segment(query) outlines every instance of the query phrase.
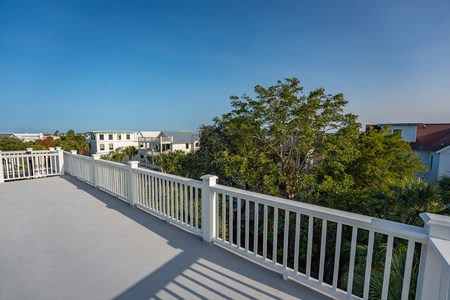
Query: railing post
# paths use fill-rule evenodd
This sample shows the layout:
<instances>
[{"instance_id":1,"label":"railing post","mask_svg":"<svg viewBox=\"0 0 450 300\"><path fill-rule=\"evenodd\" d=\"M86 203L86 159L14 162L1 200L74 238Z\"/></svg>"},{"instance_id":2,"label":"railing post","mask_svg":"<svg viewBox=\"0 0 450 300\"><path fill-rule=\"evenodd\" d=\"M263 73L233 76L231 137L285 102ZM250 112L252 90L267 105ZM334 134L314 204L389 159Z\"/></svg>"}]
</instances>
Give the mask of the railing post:
<instances>
[{"instance_id":1,"label":"railing post","mask_svg":"<svg viewBox=\"0 0 450 300\"><path fill-rule=\"evenodd\" d=\"M0 183L4 183L4 177L3 162L2 152L0 149Z\"/></svg>"},{"instance_id":2,"label":"railing post","mask_svg":"<svg viewBox=\"0 0 450 300\"><path fill-rule=\"evenodd\" d=\"M32 156L33 148L26 148L27 153L31 155L30 156L28 159L28 172L30 177L34 177L34 164L35 162Z\"/></svg>"},{"instance_id":3,"label":"railing post","mask_svg":"<svg viewBox=\"0 0 450 300\"><path fill-rule=\"evenodd\" d=\"M70 155L71 163L71 175L74 177L76 177L76 173L77 174L75 170L74 158L74 154L75 155L77 154L77 150L73 150L69 151L71 152L71 157Z\"/></svg>"},{"instance_id":4,"label":"railing post","mask_svg":"<svg viewBox=\"0 0 450 300\"><path fill-rule=\"evenodd\" d=\"M129 202L132 207L134 207L135 206L137 201L136 196L136 187L135 180L133 180L134 175L133 173L133 169L138 168L139 162L137 161L128 161L129 168L128 181L129 189L129 193L128 198L129 196Z\"/></svg>"},{"instance_id":5,"label":"railing post","mask_svg":"<svg viewBox=\"0 0 450 300\"><path fill-rule=\"evenodd\" d=\"M93 184L96 189L98 186L99 179L98 175L97 160L99 160L101 156L100 154L93 154L91 155L93 159L92 161L93 173Z\"/></svg>"},{"instance_id":6,"label":"railing post","mask_svg":"<svg viewBox=\"0 0 450 300\"><path fill-rule=\"evenodd\" d=\"M428 242L422 246L420 265L418 277L416 299L443 299L444 295L446 300L449 296L449 279L448 275L450 271L450 259L448 254L450 253L450 218L445 216L428 213L421 213L420 216L425 222L424 228L428 235Z\"/></svg>"},{"instance_id":7,"label":"railing post","mask_svg":"<svg viewBox=\"0 0 450 300\"><path fill-rule=\"evenodd\" d=\"M202 193L202 214L201 219L202 224L203 240L205 242L212 243L214 236L216 232L216 204L215 206L216 198L216 193L210 190L212 186L216 185L218 177L213 175L205 175L201 177L203 182Z\"/></svg>"},{"instance_id":8,"label":"railing post","mask_svg":"<svg viewBox=\"0 0 450 300\"><path fill-rule=\"evenodd\" d=\"M64 175L64 158L63 149L62 151L61 147L56 147L56 151L58 152L59 172L60 175Z\"/></svg>"}]
</instances>

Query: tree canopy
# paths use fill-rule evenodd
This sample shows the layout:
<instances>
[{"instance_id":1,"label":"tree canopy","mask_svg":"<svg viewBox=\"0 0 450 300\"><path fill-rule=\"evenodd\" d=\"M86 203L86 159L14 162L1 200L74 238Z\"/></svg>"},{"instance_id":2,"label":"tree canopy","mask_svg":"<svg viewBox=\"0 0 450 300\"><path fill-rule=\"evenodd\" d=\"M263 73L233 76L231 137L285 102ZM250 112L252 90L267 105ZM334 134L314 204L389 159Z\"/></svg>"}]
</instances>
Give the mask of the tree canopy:
<instances>
[{"instance_id":1,"label":"tree canopy","mask_svg":"<svg viewBox=\"0 0 450 300\"><path fill-rule=\"evenodd\" d=\"M199 176L207 173L217 175L221 183L254 191L295 200L305 201L325 206L367 214L369 197L379 189L387 189L390 183L410 179L423 168L419 158L413 153L408 143L402 140L399 134L391 132L388 128L361 132L361 124L357 122L357 115L344 112L347 101L342 94L329 94L321 87L305 95L298 78L288 78L267 88L257 85L254 90L256 96L230 96L232 111L214 119L212 125L202 125L200 129L200 150L190 156L191 164L184 164L184 157L172 155L173 163L169 163L170 158L159 158L167 165L174 165L172 172L181 176L187 173L183 165L197 170L191 171L191 175Z\"/></svg>"},{"instance_id":2,"label":"tree canopy","mask_svg":"<svg viewBox=\"0 0 450 300\"><path fill-rule=\"evenodd\" d=\"M88 155L90 151L90 146L87 142L85 138L82 134L77 134L71 129L64 135L60 135L60 139L56 139L55 142L55 146L59 146L64 150L66 151L77 150L77 153L81 155Z\"/></svg>"},{"instance_id":3,"label":"tree canopy","mask_svg":"<svg viewBox=\"0 0 450 300\"><path fill-rule=\"evenodd\" d=\"M85 138L82 134L77 134L72 130L70 130L64 135L59 136L59 138L47 137L41 140L31 141L24 142L19 139L15 137L0 137L0 150L5 151L13 151L24 150L28 148L32 148L35 150L46 150L52 147L60 146L65 151L77 150L78 154L85 155L89 155L90 147Z\"/></svg>"}]
</instances>

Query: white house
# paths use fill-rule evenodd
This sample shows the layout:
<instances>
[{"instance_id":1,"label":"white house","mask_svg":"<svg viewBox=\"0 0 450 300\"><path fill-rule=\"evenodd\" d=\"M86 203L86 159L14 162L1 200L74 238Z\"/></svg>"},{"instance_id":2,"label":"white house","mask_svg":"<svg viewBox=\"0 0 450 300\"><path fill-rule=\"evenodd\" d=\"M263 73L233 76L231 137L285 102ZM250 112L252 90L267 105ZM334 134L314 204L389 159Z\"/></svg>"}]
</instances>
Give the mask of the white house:
<instances>
[{"instance_id":1,"label":"white house","mask_svg":"<svg viewBox=\"0 0 450 300\"><path fill-rule=\"evenodd\" d=\"M89 137L91 148L91 154L95 154L106 155L118 148L125 148L129 146L135 146L139 151L139 159L141 166L158 168L159 166L155 165L155 157L163 153L180 150L187 153L199 149L199 131L193 131L183 130L181 131L95 131L89 132Z\"/></svg>"},{"instance_id":2,"label":"white house","mask_svg":"<svg viewBox=\"0 0 450 300\"><path fill-rule=\"evenodd\" d=\"M155 157L163 153L167 153L171 151L182 151L186 153L199 149L199 131L193 131L183 130L181 131L141 131L138 139L139 143L139 152L141 165L149 167L159 167L155 165Z\"/></svg>"},{"instance_id":3,"label":"white house","mask_svg":"<svg viewBox=\"0 0 450 300\"><path fill-rule=\"evenodd\" d=\"M428 169L428 171L422 174L423 178L430 182L434 182L444 175L450 176L450 124L436 124L414 123L396 123L392 124L385 124L369 125L367 126L382 127L389 125L393 132L400 132L404 140L409 142L414 152L421 158L422 162Z\"/></svg>"},{"instance_id":4,"label":"white house","mask_svg":"<svg viewBox=\"0 0 450 300\"><path fill-rule=\"evenodd\" d=\"M29 141L33 142L44 139L45 137L43 133L14 133L13 136L19 139L23 142L29 142Z\"/></svg>"},{"instance_id":5,"label":"white house","mask_svg":"<svg viewBox=\"0 0 450 300\"><path fill-rule=\"evenodd\" d=\"M91 149L91 154L95 154L106 155L118 148L125 148L129 146L135 146L137 149L138 141L138 132L134 131L93 131L89 133Z\"/></svg>"}]
</instances>

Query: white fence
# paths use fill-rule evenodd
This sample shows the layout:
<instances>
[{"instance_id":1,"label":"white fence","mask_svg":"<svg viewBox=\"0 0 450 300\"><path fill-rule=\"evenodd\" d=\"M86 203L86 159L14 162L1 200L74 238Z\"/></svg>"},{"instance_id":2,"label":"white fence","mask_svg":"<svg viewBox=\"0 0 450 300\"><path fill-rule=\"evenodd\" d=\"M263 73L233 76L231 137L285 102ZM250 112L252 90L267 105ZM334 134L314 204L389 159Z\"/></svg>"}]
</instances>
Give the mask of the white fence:
<instances>
[{"instance_id":1,"label":"white fence","mask_svg":"<svg viewBox=\"0 0 450 300\"><path fill-rule=\"evenodd\" d=\"M199 181L148 170L137 167L137 162L131 162L127 165L101 160L97 157L86 157L64 151L64 168L66 172L133 205L201 236L204 241L216 244L281 273L285 279L292 278L308 286L319 290L332 297L346 299L415 299L450 299L450 217L424 213L420 215L425 221L424 228L407 225L250 192L216 184L217 176L206 175Z\"/></svg>"},{"instance_id":2,"label":"white fence","mask_svg":"<svg viewBox=\"0 0 450 300\"><path fill-rule=\"evenodd\" d=\"M8 151L4 152L0 151L0 182L25 179L26 179L60 175L63 167L62 162L62 151L59 149L55 150L35 151L31 149L27 149L27 151Z\"/></svg>"}]
</instances>

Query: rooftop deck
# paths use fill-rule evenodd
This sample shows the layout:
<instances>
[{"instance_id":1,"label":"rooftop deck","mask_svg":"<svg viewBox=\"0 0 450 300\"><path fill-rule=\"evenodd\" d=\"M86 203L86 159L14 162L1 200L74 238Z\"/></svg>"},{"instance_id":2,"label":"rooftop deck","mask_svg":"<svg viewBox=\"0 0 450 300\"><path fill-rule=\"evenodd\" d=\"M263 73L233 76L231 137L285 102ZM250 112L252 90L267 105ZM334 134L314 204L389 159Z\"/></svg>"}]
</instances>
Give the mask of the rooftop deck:
<instances>
[{"instance_id":1,"label":"rooftop deck","mask_svg":"<svg viewBox=\"0 0 450 300\"><path fill-rule=\"evenodd\" d=\"M15 181L0 185L0 299L222 299L330 299L292 280L283 281L281 275L238 256L216 245L212 246L202 242L200 237L187 232L145 212L70 176L65 176L42 179Z\"/></svg>"}]
</instances>

